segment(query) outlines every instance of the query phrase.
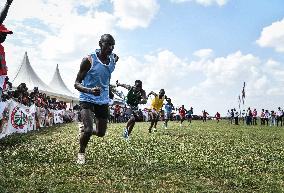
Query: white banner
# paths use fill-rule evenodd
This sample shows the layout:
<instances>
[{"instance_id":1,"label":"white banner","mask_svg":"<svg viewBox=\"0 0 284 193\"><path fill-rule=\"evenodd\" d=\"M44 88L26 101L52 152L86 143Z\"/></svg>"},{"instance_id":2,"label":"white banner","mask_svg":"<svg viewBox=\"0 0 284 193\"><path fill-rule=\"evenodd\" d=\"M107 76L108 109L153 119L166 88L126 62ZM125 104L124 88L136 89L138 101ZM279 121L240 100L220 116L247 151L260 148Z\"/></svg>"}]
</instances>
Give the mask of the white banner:
<instances>
[{"instance_id":1,"label":"white banner","mask_svg":"<svg viewBox=\"0 0 284 193\"><path fill-rule=\"evenodd\" d=\"M63 120L64 110L57 110L55 111L54 112L54 124L61 123L63 123Z\"/></svg>"},{"instance_id":2,"label":"white banner","mask_svg":"<svg viewBox=\"0 0 284 193\"><path fill-rule=\"evenodd\" d=\"M27 107L14 101L11 101L9 109L9 118L7 127L6 132L5 134L18 133L25 133L29 131L34 130L36 129L35 116L36 109L35 105L33 105L29 107Z\"/></svg>"},{"instance_id":3,"label":"white banner","mask_svg":"<svg viewBox=\"0 0 284 193\"><path fill-rule=\"evenodd\" d=\"M65 110L54 110L50 109L38 108L34 105L28 107L14 101L14 100L10 100L5 102L0 102L0 139L4 137L13 133L26 133L29 131L38 129L41 127L46 127L51 126L58 123L63 123L64 119ZM38 120L36 120L36 113L37 115Z\"/></svg>"}]
</instances>

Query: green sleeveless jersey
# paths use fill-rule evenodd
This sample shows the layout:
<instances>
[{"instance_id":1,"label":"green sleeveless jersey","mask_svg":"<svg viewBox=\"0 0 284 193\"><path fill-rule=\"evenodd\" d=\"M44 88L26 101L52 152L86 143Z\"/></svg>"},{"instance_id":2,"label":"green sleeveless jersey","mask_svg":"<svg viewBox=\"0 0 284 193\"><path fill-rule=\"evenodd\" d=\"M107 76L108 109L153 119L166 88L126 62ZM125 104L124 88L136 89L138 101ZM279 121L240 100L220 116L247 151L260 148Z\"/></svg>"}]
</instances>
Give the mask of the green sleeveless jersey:
<instances>
[{"instance_id":1,"label":"green sleeveless jersey","mask_svg":"<svg viewBox=\"0 0 284 193\"><path fill-rule=\"evenodd\" d=\"M139 89L139 91L135 90L132 86L128 93L126 97L126 101L129 106L136 107L138 106L142 98L142 93Z\"/></svg>"}]
</instances>

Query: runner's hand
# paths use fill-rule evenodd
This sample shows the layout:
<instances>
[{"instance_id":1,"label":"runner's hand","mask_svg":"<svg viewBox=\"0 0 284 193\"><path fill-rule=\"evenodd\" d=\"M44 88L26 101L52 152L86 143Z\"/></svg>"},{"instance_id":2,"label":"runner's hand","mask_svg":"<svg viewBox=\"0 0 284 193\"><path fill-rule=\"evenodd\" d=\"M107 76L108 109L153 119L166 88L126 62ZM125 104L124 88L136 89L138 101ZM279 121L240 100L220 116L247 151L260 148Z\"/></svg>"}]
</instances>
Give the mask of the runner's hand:
<instances>
[{"instance_id":1,"label":"runner's hand","mask_svg":"<svg viewBox=\"0 0 284 193\"><path fill-rule=\"evenodd\" d=\"M114 56L115 62L117 62L119 58L115 53Z\"/></svg>"},{"instance_id":2,"label":"runner's hand","mask_svg":"<svg viewBox=\"0 0 284 193\"><path fill-rule=\"evenodd\" d=\"M95 87L90 89L90 93L96 96L100 96L101 88L99 87Z\"/></svg>"}]
</instances>

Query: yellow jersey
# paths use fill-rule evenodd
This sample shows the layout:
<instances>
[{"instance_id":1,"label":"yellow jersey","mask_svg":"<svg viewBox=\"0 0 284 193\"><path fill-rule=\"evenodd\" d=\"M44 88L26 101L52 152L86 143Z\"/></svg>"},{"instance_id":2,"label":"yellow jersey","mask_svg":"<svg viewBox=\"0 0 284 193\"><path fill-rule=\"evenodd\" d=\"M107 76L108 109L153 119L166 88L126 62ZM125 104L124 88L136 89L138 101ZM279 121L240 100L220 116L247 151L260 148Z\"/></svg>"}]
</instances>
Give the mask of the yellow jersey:
<instances>
[{"instance_id":1,"label":"yellow jersey","mask_svg":"<svg viewBox=\"0 0 284 193\"><path fill-rule=\"evenodd\" d=\"M151 109L156 109L154 110L158 111L162 108L164 99L165 99L165 96L164 96L160 99L159 100L159 96L155 96L155 97L152 101L151 105Z\"/></svg>"}]
</instances>

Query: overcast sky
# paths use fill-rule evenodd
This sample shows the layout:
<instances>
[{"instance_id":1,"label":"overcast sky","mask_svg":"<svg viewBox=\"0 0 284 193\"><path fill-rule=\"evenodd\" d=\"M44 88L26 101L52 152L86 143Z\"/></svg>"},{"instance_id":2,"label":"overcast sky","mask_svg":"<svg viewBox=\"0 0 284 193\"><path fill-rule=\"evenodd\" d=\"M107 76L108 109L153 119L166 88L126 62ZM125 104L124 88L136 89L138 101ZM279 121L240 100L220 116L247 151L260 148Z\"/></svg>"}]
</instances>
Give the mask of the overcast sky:
<instances>
[{"instance_id":1,"label":"overcast sky","mask_svg":"<svg viewBox=\"0 0 284 193\"><path fill-rule=\"evenodd\" d=\"M195 114L200 114L204 108L212 115L218 111L224 114L229 108L238 107L238 97L242 89L243 81L247 82L245 107L275 109L279 106L284 107L284 1L279 0L151 0L29 0L14 0L4 24L13 31L14 35L9 35L4 43L10 79L13 79L26 51L27 51L31 64L35 71L44 82L49 83L58 64L63 79L70 90L76 92L73 86L82 58L98 48L98 40L102 34L109 33L113 35L116 41L114 52L119 55L120 59L110 82L118 81L128 84L134 84L135 79L141 79L147 93L164 88L167 96L171 97L176 107L184 104L186 108L193 107ZM0 0L0 7L4 6L6 0Z\"/></svg>"}]
</instances>

